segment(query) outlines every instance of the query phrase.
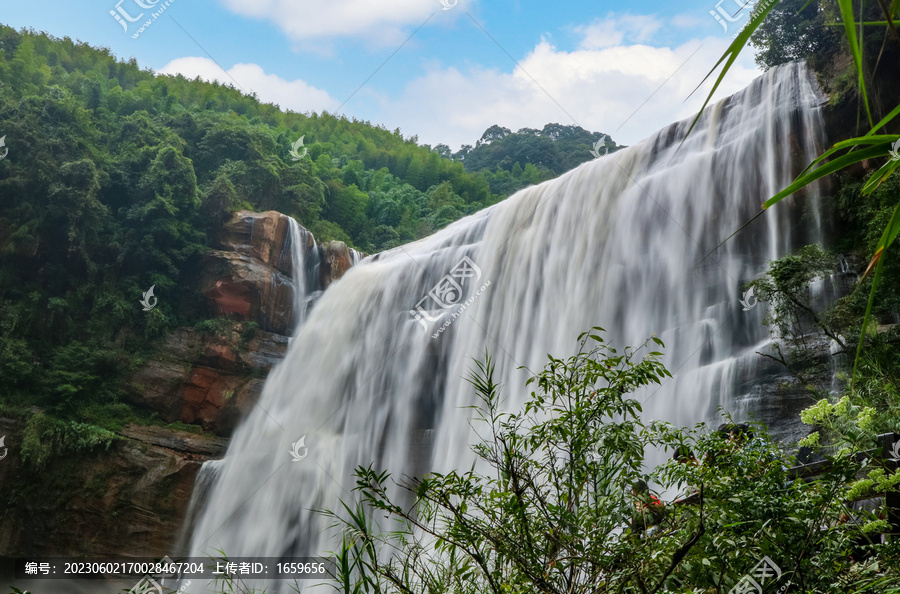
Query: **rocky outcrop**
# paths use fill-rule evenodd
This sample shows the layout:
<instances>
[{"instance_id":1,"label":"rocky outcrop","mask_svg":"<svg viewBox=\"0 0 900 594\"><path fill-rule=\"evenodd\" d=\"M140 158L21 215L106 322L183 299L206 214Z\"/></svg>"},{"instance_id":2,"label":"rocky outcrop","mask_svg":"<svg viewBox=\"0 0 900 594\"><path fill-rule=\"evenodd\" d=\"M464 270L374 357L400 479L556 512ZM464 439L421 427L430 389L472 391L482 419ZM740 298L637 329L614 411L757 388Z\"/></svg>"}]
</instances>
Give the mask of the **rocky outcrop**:
<instances>
[{"instance_id":1,"label":"rocky outcrop","mask_svg":"<svg viewBox=\"0 0 900 594\"><path fill-rule=\"evenodd\" d=\"M273 211L262 213L238 211L224 227L217 240L217 248L206 253L199 279L201 291L206 297L210 313L218 317L197 328L181 328L171 333L155 356L127 380L129 403L154 411L161 419L201 425L205 430L224 436L229 435L258 399L267 373L284 355L293 322L293 307L295 296L293 241L303 242L298 248L304 263L304 294L324 290L360 260L362 255L338 240L317 245L311 234L300 226L292 234L290 217Z\"/></svg>"},{"instance_id":2,"label":"rocky outcrop","mask_svg":"<svg viewBox=\"0 0 900 594\"><path fill-rule=\"evenodd\" d=\"M90 555L111 557L157 555L168 550L185 514L198 470L206 460L223 456L228 440L161 427L126 426L109 448L52 458L39 472L20 459L25 418L0 417L0 435L5 435L9 453L0 463L0 508L3 518L0 528L0 551L15 551L17 555L62 556Z\"/></svg>"},{"instance_id":3,"label":"rocky outcrop","mask_svg":"<svg viewBox=\"0 0 900 594\"><path fill-rule=\"evenodd\" d=\"M339 241L330 241L319 246L321 258L320 271L320 280L323 291L325 289L345 274L347 270L359 261L365 255L351 249L343 242Z\"/></svg>"},{"instance_id":4,"label":"rocky outcrop","mask_svg":"<svg viewBox=\"0 0 900 594\"><path fill-rule=\"evenodd\" d=\"M81 555L106 556L160 556L171 553L184 520L201 464L224 456L230 433L257 402L268 372L285 356L292 327L295 292L293 238L305 262L303 292L321 292L359 261L361 255L338 241L319 246L302 226L293 230L289 218L277 212L255 213L241 210L224 227L214 248L206 254L196 281L207 302L210 318L192 328L179 328L170 333L152 356L125 381L126 400L140 410L151 411L163 422L196 425L199 434L163 426L126 425L109 448L55 456L39 471L22 461L21 450L27 417L0 416L0 436L4 436L8 454L0 463L0 555L22 556Z\"/></svg>"},{"instance_id":5,"label":"rocky outcrop","mask_svg":"<svg viewBox=\"0 0 900 594\"><path fill-rule=\"evenodd\" d=\"M179 421L198 424L205 430L224 436L229 435L258 399L266 375L286 352L288 337L252 329L247 323L222 321L228 326L215 332L182 327L171 333L157 355L130 377L127 383L130 403L156 412L160 418L168 422Z\"/></svg>"},{"instance_id":6,"label":"rocky outcrop","mask_svg":"<svg viewBox=\"0 0 900 594\"><path fill-rule=\"evenodd\" d=\"M262 330L287 335L292 328L292 306L295 289L293 274L292 236L289 217L274 211L263 213L238 211L224 227L218 238L219 249L209 251L204 258L200 283L201 292L208 298L213 315L228 316L255 321ZM303 230L300 234L304 242L300 249L305 261L316 247L312 235Z\"/></svg>"}]
</instances>

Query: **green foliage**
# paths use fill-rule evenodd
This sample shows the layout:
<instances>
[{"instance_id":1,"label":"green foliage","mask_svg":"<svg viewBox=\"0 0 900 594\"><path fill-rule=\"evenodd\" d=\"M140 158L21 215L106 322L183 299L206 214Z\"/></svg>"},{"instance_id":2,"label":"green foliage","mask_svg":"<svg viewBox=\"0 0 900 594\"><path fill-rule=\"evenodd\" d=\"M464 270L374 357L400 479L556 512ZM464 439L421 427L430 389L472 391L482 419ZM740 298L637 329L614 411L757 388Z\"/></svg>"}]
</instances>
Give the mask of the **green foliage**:
<instances>
[{"instance_id":1,"label":"green foliage","mask_svg":"<svg viewBox=\"0 0 900 594\"><path fill-rule=\"evenodd\" d=\"M804 0L782 0L772 10L767 17L751 36L751 44L758 49L755 59L759 66L766 69L795 60L810 58L814 59L817 65L824 65L837 51L840 38L835 28L826 26L826 11L821 2Z\"/></svg>"},{"instance_id":2,"label":"green foliage","mask_svg":"<svg viewBox=\"0 0 900 594\"><path fill-rule=\"evenodd\" d=\"M843 401L846 414L836 415L840 431L804 417L816 429L809 445L827 445L834 448L840 434L864 429L870 433L900 432L900 391L896 378L900 377L900 362L896 355L900 347L900 328L896 324L896 312L900 310L900 260L886 259L870 317L865 316L873 279L864 280L855 291L830 304L814 301L810 290L812 282L841 282L837 259L818 246L806 246L797 253L772 262L767 275L748 284L755 287L760 300L769 303L764 322L772 328L773 338L773 358L785 365L812 392L821 408ZM891 176L872 192L863 191L871 176L858 181L844 180L836 196L828 200L839 215L839 232L834 248L852 260L863 261L877 249L885 227L895 209L900 188L900 179ZM858 335L863 337L865 347L856 362L856 380L852 390L847 388L833 394L834 385L816 387L815 378L832 377L845 385L850 381L846 370L841 368L842 358L836 359L839 366L835 374L830 367L834 362L823 352L820 334L830 338L837 347L837 354L852 355L853 351L847 337Z\"/></svg>"},{"instance_id":3,"label":"green foliage","mask_svg":"<svg viewBox=\"0 0 900 594\"><path fill-rule=\"evenodd\" d=\"M521 413L500 412L500 392L489 357L469 379L483 403L475 409L481 441L473 447L479 461L471 469L402 480L397 498L387 471L359 467L356 472L359 503L344 505L343 513L327 512L344 536L342 547L334 556L339 571L334 588L340 592L522 593L529 592L566 593L727 592L766 555L780 566L780 587L802 592L884 592L900 587L897 543L881 544L876 531L885 527L878 515L857 511L858 518L846 522L844 498L869 491L896 490L899 476L870 471L855 455L872 440L863 440L832 460L832 467L812 481L796 480L786 471L795 461L758 426L751 429L757 435L728 440L701 425L685 430L662 423L643 423L633 390L662 382L670 375L658 361L660 353L642 348L619 351L606 343L599 328L581 338L579 353L564 360L549 356L546 368L527 382L535 388ZM669 493L686 488L688 495L670 503L646 526L648 494L632 488L643 478ZM670 461L651 467L647 452L690 449L696 457L685 463ZM865 469L871 482L858 485L853 477Z\"/></svg>"},{"instance_id":4,"label":"green foliage","mask_svg":"<svg viewBox=\"0 0 900 594\"><path fill-rule=\"evenodd\" d=\"M878 250L879 243L896 207L900 193L900 178L892 175L871 193L865 193L863 189L868 180L872 179L871 175L862 181L845 180L842 184L835 205L839 212L844 214L846 223L839 236L840 242L837 247L845 253L854 254L861 259L867 259ZM872 315L882 323L890 321L894 313L900 311L900 293L897 289L900 285L900 258L886 258L882 267L882 281L877 288L877 298L873 305ZM867 292L872 288L868 280L858 288L852 299L855 307L862 313L865 309Z\"/></svg>"},{"instance_id":5,"label":"green foliage","mask_svg":"<svg viewBox=\"0 0 900 594\"><path fill-rule=\"evenodd\" d=\"M0 125L11 153L0 164L0 387L0 400L12 404L35 404L77 419L80 409L117 403L120 380L176 326L193 325L207 317L195 282L201 255L212 246L223 222L237 209L276 210L295 217L322 241L337 239L369 253L415 240L503 198L483 175L470 173L446 151L441 153L381 127L324 113L287 113L227 86L141 71L134 61L118 61L106 50L32 31L0 27ZM137 300L153 284L159 304L144 313ZM296 162L290 155L291 145L302 135L309 154Z\"/></svg>"},{"instance_id":6,"label":"green foliage","mask_svg":"<svg viewBox=\"0 0 900 594\"><path fill-rule=\"evenodd\" d=\"M821 361L816 346L817 333L824 334L836 343L840 353L848 354L848 347L843 337L848 319L840 319L832 313L821 314L814 302L811 287L813 282L827 279L836 272L837 259L818 245L810 245L802 248L797 252L770 263L769 271L762 278L747 284L754 289L757 297L769 305L763 322L771 328L773 355L765 354L781 363L801 379L804 385L811 387L813 383L810 378L827 372L827 361Z\"/></svg>"},{"instance_id":7,"label":"green foliage","mask_svg":"<svg viewBox=\"0 0 900 594\"><path fill-rule=\"evenodd\" d=\"M161 423L147 411L138 411L124 402L90 404L81 406L78 411L79 421L114 432L119 432L127 424L147 425Z\"/></svg>"},{"instance_id":8,"label":"green foliage","mask_svg":"<svg viewBox=\"0 0 900 594\"><path fill-rule=\"evenodd\" d=\"M226 318L213 318L197 322L194 326L195 329L202 332L208 332L216 335L221 336L234 330L235 322Z\"/></svg>"},{"instance_id":9,"label":"green foliage","mask_svg":"<svg viewBox=\"0 0 900 594\"><path fill-rule=\"evenodd\" d=\"M853 421L841 425L840 430L814 434L813 440L831 441L840 433L848 434L856 432L857 416L861 427L870 433L900 432L900 390L896 381L900 374L900 361L896 357L900 344L900 329L889 323L880 329L871 319L864 330L866 303L865 287L830 304L815 303L811 291L811 283L834 280L837 269L836 258L817 245L811 245L771 263L767 275L748 284L755 288L761 301L767 302L768 308L764 321L772 330L773 354L763 354L781 363L818 399L818 404L804 413L803 422L818 427L820 421L829 415L833 402L841 402L838 417ZM859 196L859 185L843 187L841 200L858 199L864 203L848 221L842 246L849 251L865 249L868 242L878 241L870 233L878 224L876 213L891 208L870 196ZM829 383L824 390L817 388L815 378L835 378L847 384L847 372L839 367L836 375L832 369L834 355L852 356L853 350L844 337L862 333L866 339L866 348L859 359L855 389L832 396L834 386ZM894 322L894 317L887 305L896 306L898 284L883 284L878 292L881 299L879 311L887 322ZM822 335L830 339L834 348L829 353L821 341ZM889 278L896 279L895 263Z\"/></svg>"},{"instance_id":10,"label":"green foliage","mask_svg":"<svg viewBox=\"0 0 900 594\"><path fill-rule=\"evenodd\" d=\"M467 171L482 172L489 184L493 193L510 194L521 188L550 179L594 158L591 152L595 143L605 137L600 132L589 132L578 126L568 126L552 123L547 125L541 130L524 128L514 133L508 129L495 125L487 129L474 146L465 145L452 157L464 164ZM621 149L606 135L605 146L609 153Z\"/></svg>"},{"instance_id":11,"label":"green foliage","mask_svg":"<svg viewBox=\"0 0 900 594\"><path fill-rule=\"evenodd\" d=\"M840 141L815 159L791 184L763 203L764 210L821 179L834 173L851 170L861 163L873 163L879 166L862 188L863 195L869 195L890 179L900 166L900 159L895 158L895 145L900 146L900 135L885 133L900 115L900 107L893 96L885 109L878 104L878 92L873 95L876 113L881 119L875 122L869 88L874 87L872 74L884 55L897 57L900 37L894 24L900 16L900 1L868 3L863 0L810 0L808 10L823 10L843 24L844 53L852 60L860 117L864 114L870 130L864 135ZM763 48L763 56L769 49L776 55L782 52L782 40L776 42L773 31L779 31L791 9L793 0L774 0L757 4L751 13L749 23L738 35L707 76L708 79L721 65L720 71L701 109L701 114L725 76L752 35L757 35L758 45ZM879 285L883 281L884 254L900 233L900 201L896 201L893 213L883 229L864 276L873 276L857 348L851 382L855 384L866 338L865 333L872 315ZM875 80L890 90L896 73L895 68ZM801 29L796 20L805 17L795 12L791 26L796 34ZM782 10L770 25L770 29L764 29L765 24L776 10ZM876 35L865 33L866 27L878 27ZM874 14L881 14L885 21L874 21ZM689 134L700 117L699 113L690 127ZM800 40L800 47L811 44Z\"/></svg>"},{"instance_id":12,"label":"green foliage","mask_svg":"<svg viewBox=\"0 0 900 594\"><path fill-rule=\"evenodd\" d=\"M177 422L170 423L166 425L166 428L174 430L188 432L196 434L202 434L202 428L196 425L186 424L180 421L175 421Z\"/></svg>"},{"instance_id":13,"label":"green foliage","mask_svg":"<svg viewBox=\"0 0 900 594\"><path fill-rule=\"evenodd\" d=\"M53 458L94 450L100 448L108 449L113 440L120 439L115 433L93 425L71 421L62 421L39 412L29 418L24 429L21 450L22 461L34 469L41 469Z\"/></svg>"}]
</instances>

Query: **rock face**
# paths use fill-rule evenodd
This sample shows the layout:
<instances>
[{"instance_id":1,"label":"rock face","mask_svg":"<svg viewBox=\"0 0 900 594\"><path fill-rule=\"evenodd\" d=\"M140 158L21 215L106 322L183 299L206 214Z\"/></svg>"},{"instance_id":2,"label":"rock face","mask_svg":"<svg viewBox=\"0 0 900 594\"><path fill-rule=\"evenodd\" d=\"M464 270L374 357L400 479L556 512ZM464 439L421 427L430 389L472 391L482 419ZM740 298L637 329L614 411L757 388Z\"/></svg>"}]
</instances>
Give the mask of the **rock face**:
<instances>
[{"instance_id":1,"label":"rock face","mask_svg":"<svg viewBox=\"0 0 900 594\"><path fill-rule=\"evenodd\" d=\"M320 245L321 262L320 269L320 280L323 290L327 288L331 284L343 276L349 268L356 264L365 255L349 248L344 242L338 241L331 241Z\"/></svg>"},{"instance_id":2,"label":"rock face","mask_svg":"<svg viewBox=\"0 0 900 594\"><path fill-rule=\"evenodd\" d=\"M286 352L288 340L286 336L255 330L248 323L226 322L227 328L214 332L182 327L170 334L156 356L130 377L127 383L130 403L156 412L160 418L168 422L179 421L199 424L206 430L222 436L229 436L239 421L255 403L261 391L265 376Z\"/></svg>"},{"instance_id":3,"label":"rock face","mask_svg":"<svg viewBox=\"0 0 900 594\"><path fill-rule=\"evenodd\" d=\"M221 317L204 328L181 328L170 334L155 356L128 379L129 402L157 413L163 420L197 424L218 435L228 436L255 403L261 392L265 377L286 351L289 333L293 327L294 290L292 243L298 236L304 267L305 286L300 289L306 293L321 292L360 260L362 254L337 241L317 245L311 234L301 227L293 234L289 217L274 211L263 213L238 211L224 227L218 238L218 249L206 253L199 282L211 314Z\"/></svg>"},{"instance_id":4,"label":"rock face","mask_svg":"<svg viewBox=\"0 0 900 594\"><path fill-rule=\"evenodd\" d=\"M220 249L209 251L205 256L200 283L201 291L207 298L215 315L227 315L257 322L262 330L285 335L292 329L292 309L294 286L292 275L293 261L289 217L274 211L263 213L240 211L225 226L218 239ZM300 248L306 258L316 247L311 234L305 233L306 243Z\"/></svg>"},{"instance_id":5,"label":"rock face","mask_svg":"<svg viewBox=\"0 0 900 594\"><path fill-rule=\"evenodd\" d=\"M0 464L0 504L3 520L0 524L0 551L13 552L19 556L64 556L85 555L108 556L154 556L168 549L179 529L190 498L195 476L204 461L223 456L228 440L160 427L125 426L108 450L101 449L53 459L39 473L21 461L20 452L26 418L0 417L0 435L5 435L9 453Z\"/></svg>"},{"instance_id":6,"label":"rock face","mask_svg":"<svg viewBox=\"0 0 900 594\"><path fill-rule=\"evenodd\" d=\"M180 328L170 333L155 354L124 382L128 401L138 409L154 412L161 421L199 425L207 433L199 434L161 426L126 425L108 449L54 456L40 472L22 462L21 451L28 415L0 417L0 436L5 437L6 457L0 461L0 556L157 556L172 554L202 463L223 457L232 431L258 400L267 374L284 356L293 326L294 280L293 243L295 237L306 264L304 293L319 293L359 261L361 255L338 241L319 246L303 227L293 229L289 218L277 212L255 213L241 210L223 227L214 249L206 253L197 283L206 300L211 319L190 328Z\"/></svg>"}]
</instances>

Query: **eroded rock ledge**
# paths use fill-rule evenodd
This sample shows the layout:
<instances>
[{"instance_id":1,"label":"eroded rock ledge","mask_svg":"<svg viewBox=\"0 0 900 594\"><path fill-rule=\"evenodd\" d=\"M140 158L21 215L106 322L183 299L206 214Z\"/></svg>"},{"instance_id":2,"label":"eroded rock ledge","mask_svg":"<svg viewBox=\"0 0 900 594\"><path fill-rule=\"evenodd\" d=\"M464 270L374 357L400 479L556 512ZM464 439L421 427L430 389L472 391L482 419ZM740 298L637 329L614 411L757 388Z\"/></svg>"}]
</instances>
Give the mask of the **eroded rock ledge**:
<instances>
[{"instance_id":1,"label":"eroded rock ledge","mask_svg":"<svg viewBox=\"0 0 900 594\"><path fill-rule=\"evenodd\" d=\"M39 471L27 467L16 453L22 443L25 419L0 416L0 435L6 435L6 446L12 446L10 453L0 464L0 484L4 485L2 497L4 517L0 525L0 551L9 556L68 556L72 555L123 556L157 555L169 549L179 531L199 468L206 460L223 457L228 439L165 428L128 425L121 430L120 437L108 449L53 459Z\"/></svg>"},{"instance_id":2,"label":"eroded rock ledge","mask_svg":"<svg viewBox=\"0 0 900 594\"><path fill-rule=\"evenodd\" d=\"M260 213L239 210L222 229L215 248L205 255L199 281L211 317L221 317L211 329L180 328L169 335L157 354L128 380L129 401L133 404L154 411L165 421L197 424L219 436L228 436L259 398L266 375L286 352L289 334L292 328L295 291L293 241L299 237L299 253L303 259L303 294L321 292L338 279L363 256L342 242L316 243L310 233L301 227L293 234L289 217L274 211Z\"/></svg>"}]
</instances>

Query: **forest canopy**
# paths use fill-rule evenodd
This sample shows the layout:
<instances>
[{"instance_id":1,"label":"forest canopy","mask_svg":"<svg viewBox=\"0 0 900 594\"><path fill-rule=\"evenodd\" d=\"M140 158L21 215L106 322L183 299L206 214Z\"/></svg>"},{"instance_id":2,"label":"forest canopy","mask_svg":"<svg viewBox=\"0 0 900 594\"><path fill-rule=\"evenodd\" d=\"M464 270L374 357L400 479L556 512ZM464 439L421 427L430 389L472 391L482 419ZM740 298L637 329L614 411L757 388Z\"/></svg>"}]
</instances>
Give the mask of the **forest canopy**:
<instances>
[{"instance_id":1,"label":"forest canopy","mask_svg":"<svg viewBox=\"0 0 900 594\"><path fill-rule=\"evenodd\" d=\"M158 74L140 68L135 60L120 61L108 50L64 38L0 26L0 132L9 154L0 161L0 376L0 399L73 409L117 401L118 378L171 328L204 320L200 298L192 281L199 257L214 244L215 233L235 210L276 210L294 217L321 241L338 240L369 254L421 238L524 187L551 178L590 159L594 141L609 136L557 124L492 139L493 125L472 149L465 148L454 156L445 144L433 148L393 130L336 114L287 112L227 85ZM144 315L134 300L151 285L166 292L171 308L158 308Z\"/></svg>"}]
</instances>

